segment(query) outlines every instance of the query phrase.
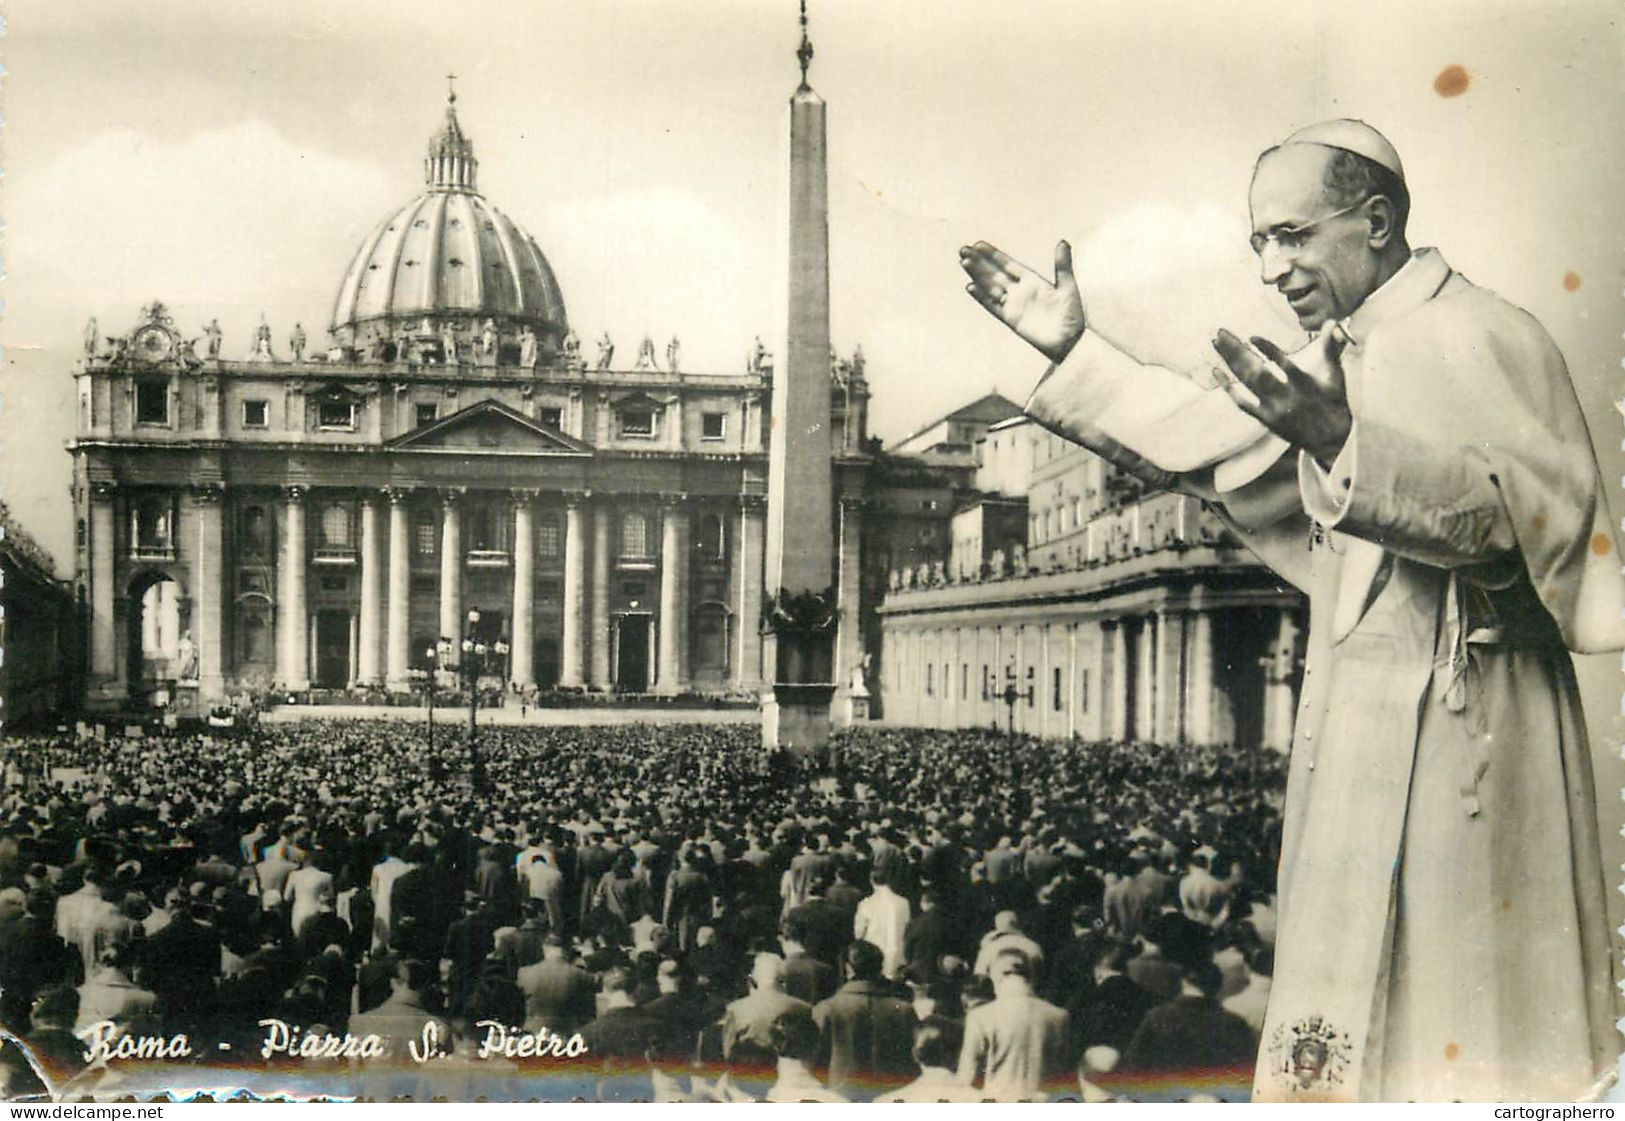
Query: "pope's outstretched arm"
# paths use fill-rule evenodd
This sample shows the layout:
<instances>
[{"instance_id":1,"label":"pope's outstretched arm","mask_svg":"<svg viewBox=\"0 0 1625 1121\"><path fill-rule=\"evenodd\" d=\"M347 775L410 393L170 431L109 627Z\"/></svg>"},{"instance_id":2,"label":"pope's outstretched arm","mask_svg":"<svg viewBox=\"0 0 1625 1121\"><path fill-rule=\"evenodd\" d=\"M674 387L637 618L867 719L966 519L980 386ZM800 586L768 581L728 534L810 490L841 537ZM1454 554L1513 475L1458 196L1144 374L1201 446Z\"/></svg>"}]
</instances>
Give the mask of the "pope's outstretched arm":
<instances>
[{"instance_id":1,"label":"pope's outstretched arm","mask_svg":"<svg viewBox=\"0 0 1625 1121\"><path fill-rule=\"evenodd\" d=\"M1053 282L985 241L960 249L960 263L970 280L966 291L988 312L1052 363L1024 407L1037 423L1089 449L1153 487L1179 490L1218 504L1220 512L1264 562L1291 583L1301 584L1306 526L1294 474L1283 469L1287 444L1238 407L1222 387L1205 386L1163 367L1141 363L1088 327L1082 297L1073 272L1071 248L1064 240L1057 245Z\"/></svg>"}]
</instances>

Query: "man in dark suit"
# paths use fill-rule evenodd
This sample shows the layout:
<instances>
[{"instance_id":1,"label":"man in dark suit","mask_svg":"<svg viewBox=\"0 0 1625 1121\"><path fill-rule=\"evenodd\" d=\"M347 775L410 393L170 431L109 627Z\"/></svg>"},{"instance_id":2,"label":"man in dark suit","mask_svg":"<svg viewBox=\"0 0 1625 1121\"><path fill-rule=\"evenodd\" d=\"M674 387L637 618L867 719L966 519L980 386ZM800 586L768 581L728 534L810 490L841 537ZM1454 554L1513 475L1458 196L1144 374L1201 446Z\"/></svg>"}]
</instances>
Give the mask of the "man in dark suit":
<instances>
[{"instance_id":1,"label":"man in dark suit","mask_svg":"<svg viewBox=\"0 0 1625 1121\"><path fill-rule=\"evenodd\" d=\"M654 1055L660 1065L687 1065L695 1055L699 1035L707 1022L707 1005L702 995L687 990L683 970L677 961L669 958L660 962L656 972L658 995L642 1007L646 1015L659 1025Z\"/></svg>"},{"instance_id":2,"label":"man in dark suit","mask_svg":"<svg viewBox=\"0 0 1625 1121\"><path fill-rule=\"evenodd\" d=\"M904 957L908 974L926 983L938 977L942 955L948 952L960 950L963 939L953 929L952 918L942 909L942 893L935 887L925 889L921 896L920 911L909 920L904 937Z\"/></svg>"},{"instance_id":3,"label":"man in dark suit","mask_svg":"<svg viewBox=\"0 0 1625 1121\"><path fill-rule=\"evenodd\" d=\"M1217 998L1221 982L1220 970L1209 960L1193 960L1186 965L1179 995L1149 1011L1132 1037L1118 1070L1125 1072L1156 1072L1176 1077L1181 1083L1196 1087L1217 1081L1245 1086L1251 1083L1257 1045L1252 1029L1241 1017L1224 1009Z\"/></svg>"},{"instance_id":4,"label":"man in dark suit","mask_svg":"<svg viewBox=\"0 0 1625 1121\"><path fill-rule=\"evenodd\" d=\"M853 917L823 897L829 882L815 879L810 886L808 899L786 913L786 920L796 922L803 934L803 944L809 953L832 965L838 962L853 934Z\"/></svg>"},{"instance_id":5,"label":"man in dark suit","mask_svg":"<svg viewBox=\"0 0 1625 1121\"><path fill-rule=\"evenodd\" d=\"M695 934L699 928L712 920L713 884L701 869L701 860L697 849L690 847L683 854L680 868L668 879L663 924L677 934L680 948L685 952L692 949Z\"/></svg>"},{"instance_id":6,"label":"man in dark suit","mask_svg":"<svg viewBox=\"0 0 1625 1121\"><path fill-rule=\"evenodd\" d=\"M30 1006L37 992L47 986L68 981L72 964L68 949L53 929L52 911L56 896L48 889L40 888L27 893L23 914L0 924L0 1019L15 1032L21 1032L28 1027Z\"/></svg>"},{"instance_id":7,"label":"man in dark suit","mask_svg":"<svg viewBox=\"0 0 1625 1121\"><path fill-rule=\"evenodd\" d=\"M147 971L148 984L157 997L166 1017L175 1021L174 1031L185 1030L206 1012L220 974L221 960L221 939L214 927L200 918L193 900L182 892L170 902L171 921L142 943L142 959Z\"/></svg>"},{"instance_id":8,"label":"man in dark suit","mask_svg":"<svg viewBox=\"0 0 1625 1121\"><path fill-rule=\"evenodd\" d=\"M544 939L542 961L518 970L517 984L526 997L525 1029L533 1033L544 1027L556 1034L568 1036L593 1018L595 1006L594 985L591 975L568 960L562 935L548 934Z\"/></svg>"},{"instance_id":9,"label":"man in dark suit","mask_svg":"<svg viewBox=\"0 0 1625 1121\"><path fill-rule=\"evenodd\" d=\"M752 991L748 995L728 1004L723 1014L720 1044L723 1059L735 1063L771 1066L774 1060L773 1025L780 1017L793 1012L811 1013L808 1003L797 999L784 992L783 961L776 954L762 953L756 956L751 976Z\"/></svg>"},{"instance_id":10,"label":"man in dark suit","mask_svg":"<svg viewBox=\"0 0 1625 1121\"><path fill-rule=\"evenodd\" d=\"M864 941L853 941L844 954L847 980L835 994L817 1005L812 1012L820 1030L821 1053L827 1062L829 1089L848 1096L866 1095L904 1085L919 1072L911 1053L915 1011L882 976L883 955L878 946Z\"/></svg>"},{"instance_id":11,"label":"man in dark suit","mask_svg":"<svg viewBox=\"0 0 1625 1121\"><path fill-rule=\"evenodd\" d=\"M658 1044L663 1027L662 1022L635 1003L633 992L636 982L632 970L615 966L603 978L604 1009L597 1017L581 1028L581 1035L593 1059L609 1069L622 1069L645 1065Z\"/></svg>"},{"instance_id":12,"label":"man in dark suit","mask_svg":"<svg viewBox=\"0 0 1625 1121\"><path fill-rule=\"evenodd\" d=\"M784 952L784 986L787 993L812 1005L834 994L839 984L839 976L834 966L808 953L805 946L806 934L804 924L798 916L791 916L783 925L780 942Z\"/></svg>"}]
</instances>

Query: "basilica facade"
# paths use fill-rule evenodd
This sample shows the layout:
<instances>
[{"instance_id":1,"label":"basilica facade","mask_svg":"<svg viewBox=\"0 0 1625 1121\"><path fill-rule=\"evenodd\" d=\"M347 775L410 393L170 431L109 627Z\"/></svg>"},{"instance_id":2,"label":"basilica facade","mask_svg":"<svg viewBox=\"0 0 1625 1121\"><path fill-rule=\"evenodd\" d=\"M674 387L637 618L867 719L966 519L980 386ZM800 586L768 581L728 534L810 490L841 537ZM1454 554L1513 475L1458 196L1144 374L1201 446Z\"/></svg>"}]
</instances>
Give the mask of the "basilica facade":
<instances>
[{"instance_id":1,"label":"basilica facade","mask_svg":"<svg viewBox=\"0 0 1625 1121\"><path fill-rule=\"evenodd\" d=\"M150 304L126 333L103 337L92 324L78 371L79 432L73 441L77 590L88 618L87 702L93 707L207 706L243 691L408 691L470 638L501 656L482 663L488 677L509 688L578 687L623 693L756 692L763 683L761 623L772 359L759 341L736 373L688 372L676 338L658 350L647 337L631 359L605 335L584 348L570 325L561 288L538 244L479 193L474 151L451 106L424 160L425 190L369 233L339 283L328 345L309 352L302 327L280 342L262 321L250 345L229 354L218 325L189 340L164 305ZM869 393L860 356L830 363L830 429L843 652L856 660Z\"/></svg>"}]
</instances>

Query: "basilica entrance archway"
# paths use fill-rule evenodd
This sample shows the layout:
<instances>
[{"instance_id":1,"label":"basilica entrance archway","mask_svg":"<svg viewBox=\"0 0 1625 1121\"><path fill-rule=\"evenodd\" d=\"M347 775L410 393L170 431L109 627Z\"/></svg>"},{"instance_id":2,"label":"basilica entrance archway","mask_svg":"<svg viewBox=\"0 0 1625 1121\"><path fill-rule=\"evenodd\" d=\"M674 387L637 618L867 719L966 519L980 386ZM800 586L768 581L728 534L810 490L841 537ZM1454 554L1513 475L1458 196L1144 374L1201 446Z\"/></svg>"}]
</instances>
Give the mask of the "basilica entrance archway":
<instances>
[{"instance_id":1,"label":"basilica entrance archway","mask_svg":"<svg viewBox=\"0 0 1625 1121\"><path fill-rule=\"evenodd\" d=\"M319 688L342 689L349 685L351 666L351 616L349 612L338 610L321 610L315 614L315 657L312 684Z\"/></svg>"},{"instance_id":2,"label":"basilica entrance archway","mask_svg":"<svg viewBox=\"0 0 1625 1121\"><path fill-rule=\"evenodd\" d=\"M153 691L190 673L194 678L197 672L195 649L184 629L182 606L183 592L180 583L164 571L141 573L132 580L129 591L127 621L127 683L131 698L147 699Z\"/></svg>"},{"instance_id":3,"label":"basilica entrance archway","mask_svg":"<svg viewBox=\"0 0 1625 1121\"><path fill-rule=\"evenodd\" d=\"M629 613L617 616L614 636L615 650L615 688L621 692L640 693L648 691L650 682L652 631L652 615L644 613Z\"/></svg>"}]
</instances>

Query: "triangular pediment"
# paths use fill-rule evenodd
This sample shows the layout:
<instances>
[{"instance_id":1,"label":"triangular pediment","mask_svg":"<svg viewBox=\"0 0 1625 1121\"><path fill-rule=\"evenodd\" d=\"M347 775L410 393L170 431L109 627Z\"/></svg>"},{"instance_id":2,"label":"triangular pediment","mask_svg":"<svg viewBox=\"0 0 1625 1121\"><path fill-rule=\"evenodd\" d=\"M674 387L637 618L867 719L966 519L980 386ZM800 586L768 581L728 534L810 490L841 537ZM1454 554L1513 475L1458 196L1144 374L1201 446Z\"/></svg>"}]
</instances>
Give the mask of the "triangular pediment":
<instances>
[{"instance_id":1,"label":"triangular pediment","mask_svg":"<svg viewBox=\"0 0 1625 1121\"><path fill-rule=\"evenodd\" d=\"M498 401L487 399L388 442L384 446L389 451L411 452L535 456L580 456L593 454L589 445L531 419Z\"/></svg>"}]
</instances>

